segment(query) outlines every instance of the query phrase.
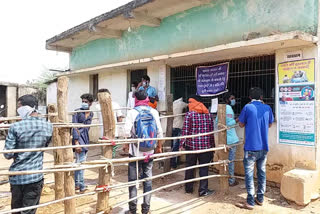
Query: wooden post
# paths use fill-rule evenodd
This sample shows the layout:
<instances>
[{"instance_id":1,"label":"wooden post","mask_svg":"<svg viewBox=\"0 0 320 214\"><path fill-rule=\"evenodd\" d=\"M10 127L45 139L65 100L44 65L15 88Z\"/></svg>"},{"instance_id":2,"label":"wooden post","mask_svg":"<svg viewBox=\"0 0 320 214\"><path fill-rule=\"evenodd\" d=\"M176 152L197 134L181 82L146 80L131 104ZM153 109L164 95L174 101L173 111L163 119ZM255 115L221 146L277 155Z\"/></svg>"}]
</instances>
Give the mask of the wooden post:
<instances>
[{"instance_id":1,"label":"wooden post","mask_svg":"<svg viewBox=\"0 0 320 214\"><path fill-rule=\"evenodd\" d=\"M102 92L104 93L98 93L98 99L101 107L101 111L103 122L103 135L109 139L114 139L115 137L115 126L114 113L112 107L112 102L110 94L106 92ZM98 213L102 212L106 213L110 213L111 212L111 208L109 205L109 192L100 192L102 193L98 193L97 199L96 212ZM111 172L111 168L112 167L108 166L108 173L107 173L105 168L100 168L99 171L99 186L104 185L110 186ZM103 157L110 159L112 159L112 150L113 146L104 146L102 149L102 153Z\"/></svg>"},{"instance_id":2,"label":"wooden post","mask_svg":"<svg viewBox=\"0 0 320 214\"><path fill-rule=\"evenodd\" d=\"M170 94L166 96L167 114L165 115L173 115L173 96L174 95ZM167 117L166 137L172 137L173 122L174 118L173 117L169 117L168 119ZM165 161L164 159L164 169L163 167L164 172L169 172L171 168L170 161L170 159L166 159ZM164 144L164 152L167 152L171 151L171 140L167 140Z\"/></svg>"},{"instance_id":3,"label":"wooden post","mask_svg":"<svg viewBox=\"0 0 320 214\"><path fill-rule=\"evenodd\" d=\"M58 116L59 122L69 123L68 122L67 102L68 98L68 83L69 79L64 76L58 78L57 90ZM65 197L71 196L75 196L75 189L74 172L64 172L64 181ZM69 128L60 128L59 133L61 140L61 144L65 146L66 145L71 145L70 130ZM76 214L75 205L75 199L74 199L64 201L65 209L65 214ZM63 149L63 158L64 164L68 164L73 163L73 152L71 148L69 149Z\"/></svg>"},{"instance_id":4,"label":"wooden post","mask_svg":"<svg viewBox=\"0 0 320 214\"><path fill-rule=\"evenodd\" d=\"M224 104L219 104L218 107L218 120L220 124L225 125L226 125L226 105ZM227 144L227 131L223 131L218 133L218 139L219 141L217 146L223 146ZM228 179L227 177L223 177L219 179L220 181L220 191L224 192L228 192L229 186ZM228 160L228 152L223 151L225 150L221 150L217 152L218 158L220 160ZM227 165L226 167L222 165L222 166L219 167L219 174L222 175L229 175L228 173L228 169ZM222 126L218 126L219 128L220 129L226 128Z\"/></svg>"},{"instance_id":5,"label":"wooden post","mask_svg":"<svg viewBox=\"0 0 320 214\"><path fill-rule=\"evenodd\" d=\"M62 172L57 172L54 174L55 186L55 198L56 200L60 199L64 197L64 173ZM56 105L52 104L49 104L48 107L49 119L51 123L55 123L59 122L58 116L53 114L57 114L57 109ZM54 150L53 153L54 161L54 165L62 165L63 163L63 150L59 149L60 150ZM62 146L58 128L54 128L53 134L52 138L53 146Z\"/></svg>"}]
</instances>

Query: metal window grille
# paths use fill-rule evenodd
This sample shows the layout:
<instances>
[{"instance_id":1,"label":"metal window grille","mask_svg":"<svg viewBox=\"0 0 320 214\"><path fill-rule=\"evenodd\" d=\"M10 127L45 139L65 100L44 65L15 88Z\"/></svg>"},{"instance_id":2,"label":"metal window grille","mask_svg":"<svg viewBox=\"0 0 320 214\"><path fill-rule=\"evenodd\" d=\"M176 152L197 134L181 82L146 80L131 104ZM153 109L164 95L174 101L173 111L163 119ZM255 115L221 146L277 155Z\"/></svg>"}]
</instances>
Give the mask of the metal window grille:
<instances>
[{"instance_id":1,"label":"metal window grille","mask_svg":"<svg viewBox=\"0 0 320 214\"><path fill-rule=\"evenodd\" d=\"M274 109L275 98L274 94L275 82L275 55L267 55L265 56L260 56L245 58L234 59L229 61L229 73L228 90L232 92L236 97L236 105L234 109L235 114L240 114L241 110L245 104L249 103L249 89L252 87L260 87L264 92L264 102L269 105ZM195 71L197 66L209 66L221 63L227 61L220 61L218 62L211 62L199 64L175 67L171 68L171 92L176 100L182 96L186 102L189 96L196 93L196 86ZM208 107L210 106L212 97L204 97L203 100L204 104ZM221 98L222 94L218 97Z\"/></svg>"}]
</instances>

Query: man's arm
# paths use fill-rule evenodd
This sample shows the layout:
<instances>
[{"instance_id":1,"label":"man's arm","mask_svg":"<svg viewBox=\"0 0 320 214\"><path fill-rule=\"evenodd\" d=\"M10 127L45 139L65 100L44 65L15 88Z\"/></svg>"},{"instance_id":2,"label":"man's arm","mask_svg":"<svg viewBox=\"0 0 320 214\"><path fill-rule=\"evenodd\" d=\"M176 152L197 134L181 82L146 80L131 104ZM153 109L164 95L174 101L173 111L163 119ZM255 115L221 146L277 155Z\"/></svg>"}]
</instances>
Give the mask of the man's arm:
<instances>
[{"instance_id":1,"label":"man's arm","mask_svg":"<svg viewBox=\"0 0 320 214\"><path fill-rule=\"evenodd\" d=\"M274 123L274 118L272 110L270 106L269 107L269 128L271 128L273 121Z\"/></svg>"},{"instance_id":2,"label":"man's arm","mask_svg":"<svg viewBox=\"0 0 320 214\"><path fill-rule=\"evenodd\" d=\"M4 150L11 150L16 148L16 144L17 144L16 140L16 135L14 131L14 128L11 126L9 130L8 135L5 142L5 146ZM4 156L6 159L10 159L15 157L15 153L5 153Z\"/></svg>"},{"instance_id":3,"label":"man's arm","mask_svg":"<svg viewBox=\"0 0 320 214\"><path fill-rule=\"evenodd\" d=\"M189 135L190 131L190 127L191 129L190 124L190 116L188 113L185 115L182 131L182 136L184 136ZM180 147L182 147L186 140L187 139L181 139L180 142Z\"/></svg>"},{"instance_id":4,"label":"man's arm","mask_svg":"<svg viewBox=\"0 0 320 214\"><path fill-rule=\"evenodd\" d=\"M241 128L245 127L246 121L247 121L246 114L246 105L242 110L240 115L238 119L239 123L239 125Z\"/></svg>"},{"instance_id":5,"label":"man's arm","mask_svg":"<svg viewBox=\"0 0 320 214\"><path fill-rule=\"evenodd\" d=\"M133 115L133 114L135 110L131 109L133 110L129 110L127 115L124 127L124 136L127 138L131 137L131 132L134 124ZM123 148L123 152L124 151L128 150L129 146L129 144L124 144Z\"/></svg>"}]
</instances>

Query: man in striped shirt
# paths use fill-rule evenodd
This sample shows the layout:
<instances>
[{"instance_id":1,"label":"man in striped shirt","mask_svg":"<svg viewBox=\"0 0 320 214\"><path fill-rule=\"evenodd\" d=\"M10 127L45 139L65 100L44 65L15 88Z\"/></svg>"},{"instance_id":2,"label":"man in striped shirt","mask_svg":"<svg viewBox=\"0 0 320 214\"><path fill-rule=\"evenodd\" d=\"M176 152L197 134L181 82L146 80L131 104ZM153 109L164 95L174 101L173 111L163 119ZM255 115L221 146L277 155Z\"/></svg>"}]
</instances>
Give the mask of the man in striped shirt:
<instances>
[{"instance_id":1,"label":"man in striped shirt","mask_svg":"<svg viewBox=\"0 0 320 214\"><path fill-rule=\"evenodd\" d=\"M51 140L53 128L51 124L39 116L36 110L38 103L37 99L32 95L24 95L18 99L18 106L17 113L21 116L22 120L11 125L5 143L5 150L20 149L42 148L47 146ZM11 204L12 209L38 205L39 203L43 185L43 176L42 172L37 174L19 175L14 175L9 177L11 188L12 197ZM22 152L20 153L5 153L4 155L6 159L13 159L13 162L9 170L10 172L19 171L23 171L42 170L43 164L43 152ZM34 214L37 210L33 209L22 213Z\"/></svg>"}]
</instances>

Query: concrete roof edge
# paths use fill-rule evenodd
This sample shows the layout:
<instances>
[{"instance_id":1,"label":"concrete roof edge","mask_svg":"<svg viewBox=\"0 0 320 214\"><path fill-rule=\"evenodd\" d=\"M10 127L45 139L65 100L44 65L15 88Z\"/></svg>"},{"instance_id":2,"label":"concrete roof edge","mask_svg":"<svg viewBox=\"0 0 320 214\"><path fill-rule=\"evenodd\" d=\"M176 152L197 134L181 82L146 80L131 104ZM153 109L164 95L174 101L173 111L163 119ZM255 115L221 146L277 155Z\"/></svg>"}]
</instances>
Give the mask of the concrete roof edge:
<instances>
[{"instance_id":1,"label":"concrete roof edge","mask_svg":"<svg viewBox=\"0 0 320 214\"><path fill-rule=\"evenodd\" d=\"M106 20L111 19L125 13L142 6L155 0L135 0L126 4L115 9L105 13L101 15L91 19L83 23L63 32L47 40L46 41L46 48L52 50L50 47L51 44L58 41L69 37L82 30L89 28L90 25L95 25L101 22Z\"/></svg>"},{"instance_id":2,"label":"concrete roof edge","mask_svg":"<svg viewBox=\"0 0 320 214\"><path fill-rule=\"evenodd\" d=\"M134 65L135 64L155 62L161 60L166 60L172 58L177 58L186 56L191 55L195 55L207 53L236 48L251 46L255 46L263 44L268 43L279 41L292 40L301 40L306 41L311 43L315 43L318 41L318 37L301 31L290 31L292 32L281 33L264 37L256 38L251 40L245 41L244 40L230 43L226 44L222 44L211 47L175 53L156 56L143 58L141 59L136 59L125 61L106 64L94 66L93 67L83 68L71 71L59 73L56 77L63 76L67 76L80 74L92 71L118 67Z\"/></svg>"}]
</instances>

